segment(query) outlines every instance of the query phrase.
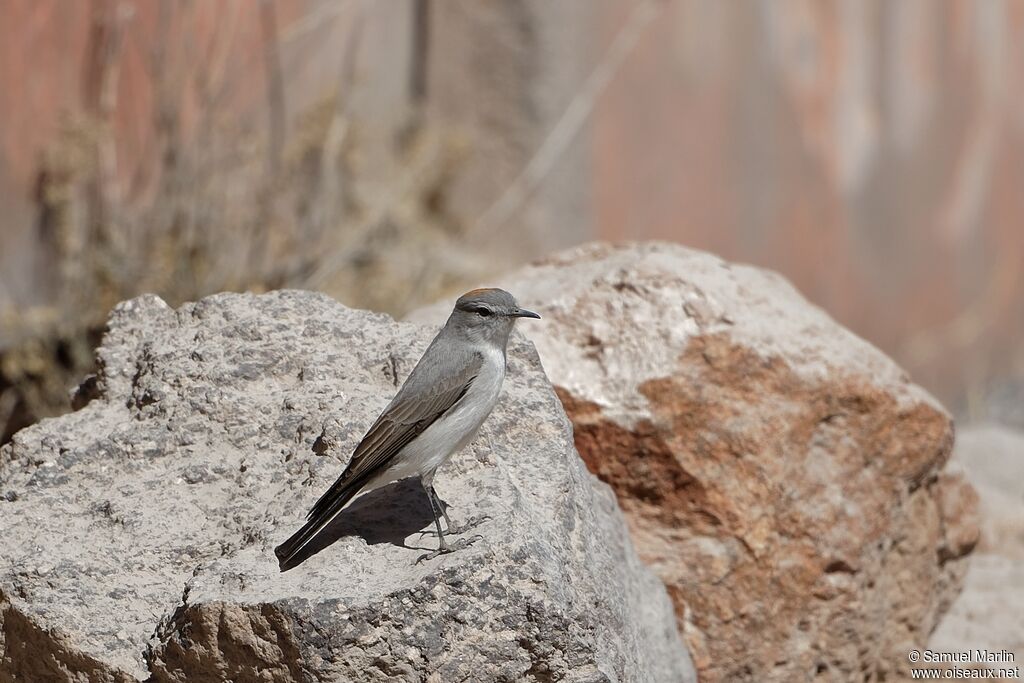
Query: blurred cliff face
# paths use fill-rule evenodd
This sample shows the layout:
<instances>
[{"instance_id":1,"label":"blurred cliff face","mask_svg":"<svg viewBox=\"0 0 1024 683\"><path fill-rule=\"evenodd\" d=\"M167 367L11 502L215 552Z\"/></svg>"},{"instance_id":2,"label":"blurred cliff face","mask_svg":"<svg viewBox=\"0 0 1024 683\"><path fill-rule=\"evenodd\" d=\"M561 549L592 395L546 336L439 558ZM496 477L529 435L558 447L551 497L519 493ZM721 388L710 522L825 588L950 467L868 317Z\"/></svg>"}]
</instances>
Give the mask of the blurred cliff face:
<instances>
[{"instance_id":1,"label":"blurred cliff face","mask_svg":"<svg viewBox=\"0 0 1024 683\"><path fill-rule=\"evenodd\" d=\"M10 348L41 334L67 339L100 323L114 301L151 290L174 302L225 289L318 288L352 305L399 313L552 249L595 238L666 239L779 270L835 317L888 352L956 409L1006 377L1024 376L1024 232L1018 228L1024 209L1023 9L1014 3L952 1L723 3L712 0L503 2L405 0L387 3L292 0L212 3L132 0L34 1L0 6L0 347ZM28 375L5 369L0 385Z\"/></svg>"},{"instance_id":2,"label":"blurred cliff face","mask_svg":"<svg viewBox=\"0 0 1024 683\"><path fill-rule=\"evenodd\" d=\"M667 6L609 90L595 118L595 172L598 232L602 237L670 239L779 270L840 321L894 355L918 380L951 402L1007 374L1024 375L1024 192L1024 7L1016 3L840 1L834 2L720 3L709 0L680 0ZM629 8L609 2L605 33L613 35Z\"/></svg>"},{"instance_id":3,"label":"blurred cliff face","mask_svg":"<svg viewBox=\"0 0 1024 683\"><path fill-rule=\"evenodd\" d=\"M331 290L351 304L396 312L437 295L454 281L475 278L480 268L471 253L460 259L459 222L447 213L445 183L461 152L460 131L429 119L424 90L427 69L425 4L408 2L378 7L367 3L318 0L197 3L174 1L106 0L78 3L47 0L0 7L0 70L4 85L0 101L0 200L11 209L0 221L4 249L0 312L9 323L0 334L1 347L50 325L96 323L117 300L152 290L174 302L225 289L311 287Z\"/></svg>"}]
</instances>

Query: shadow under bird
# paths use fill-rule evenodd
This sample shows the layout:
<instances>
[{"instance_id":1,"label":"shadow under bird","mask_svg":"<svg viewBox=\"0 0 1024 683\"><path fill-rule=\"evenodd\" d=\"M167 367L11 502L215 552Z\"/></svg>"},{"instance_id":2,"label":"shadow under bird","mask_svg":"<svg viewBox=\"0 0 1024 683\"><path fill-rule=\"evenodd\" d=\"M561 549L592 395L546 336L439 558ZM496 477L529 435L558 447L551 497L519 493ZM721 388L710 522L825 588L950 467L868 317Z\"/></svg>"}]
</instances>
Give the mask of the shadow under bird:
<instances>
[{"instance_id":1,"label":"shadow under bird","mask_svg":"<svg viewBox=\"0 0 1024 683\"><path fill-rule=\"evenodd\" d=\"M454 529L433 488L434 472L455 453L468 444L497 403L506 370L506 346L517 318L541 318L536 313L520 308L512 295L501 289L488 288L472 290L458 299L444 327L439 331L401 388L358 444L346 469L313 506L303 527L274 550L282 572L300 564L310 544L356 495L408 477L418 477L429 501L439 539L439 549L423 557L430 558L467 546L472 540L462 539L449 546L440 527L439 513L444 516L450 534Z\"/></svg>"}]
</instances>

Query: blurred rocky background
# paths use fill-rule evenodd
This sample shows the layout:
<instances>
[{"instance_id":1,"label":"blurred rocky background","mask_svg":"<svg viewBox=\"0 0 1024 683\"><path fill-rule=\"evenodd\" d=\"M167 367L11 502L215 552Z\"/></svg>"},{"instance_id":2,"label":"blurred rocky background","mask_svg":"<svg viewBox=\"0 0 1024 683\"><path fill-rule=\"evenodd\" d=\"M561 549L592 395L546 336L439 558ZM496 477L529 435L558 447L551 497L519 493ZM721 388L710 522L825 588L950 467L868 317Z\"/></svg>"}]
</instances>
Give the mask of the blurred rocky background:
<instances>
[{"instance_id":1,"label":"blurred rocky background","mask_svg":"<svg viewBox=\"0 0 1024 683\"><path fill-rule=\"evenodd\" d=\"M939 649L1006 648L1024 657L1020 560L1024 555L1024 191L1024 3L993 0L833 0L725 3L714 0L389 0L7 0L0 4L0 380L0 445L40 418L71 411L69 392L94 371L96 348L114 303L150 291L174 306L225 290L314 289L352 306L402 315L475 284L501 281L531 260L592 240L663 240L778 271L840 323L887 353L956 417L958 438L947 470L948 443L907 451L930 457L936 491L957 491L962 477L979 493L980 536L948 533L972 524L929 526L908 557L921 559L917 595L897 583L864 587L860 604L913 607L913 642ZM658 563L637 535L633 541L670 587L680 620L693 595L715 596L700 584L705 561ZM922 517L895 497L887 501L909 520L970 519L971 496L928 494ZM866 626L860 634L880 672L901 657L905 641L881 640ZM643 506L592 457L588 464L615 487L632 525L644 523ZM719 637L727 603L694 606L698 630ZM704 675L739 659L706 649L688 634ZM864 614L837 602L803 615L856 621ZM102 392L87 380L74 395L78 406ZM742 305L783 300L760 286ZM846 580L846 563L823 563L830 581ZM844 672L860 663L860 651L828 669ZM887 538L902 533L896 522L881 526ZM697 450L680 446L678 463ZM839 395L823 380L821 396Z\"/></svg>"},{"instance_id":2,"label":"blurred rocky background","mask_svg":"<svg viewBox=\"0 0 1024 683\"><path fill-rule=\"evenodd\" d=\"M962 1L722 3L710 0L472 2L459 0L332 1L10 0L0 5L0 360L0 440L40 417L69 410L67 390L89 371L104 316L116 301L151 290L174 304L220 290L320 289L351 305L399 314L551 251L592 239L665 239L777 270L838 320L890 354L959 416L1024 427L1024 192L1024 4Z\"/></svg>"}]
</instances>

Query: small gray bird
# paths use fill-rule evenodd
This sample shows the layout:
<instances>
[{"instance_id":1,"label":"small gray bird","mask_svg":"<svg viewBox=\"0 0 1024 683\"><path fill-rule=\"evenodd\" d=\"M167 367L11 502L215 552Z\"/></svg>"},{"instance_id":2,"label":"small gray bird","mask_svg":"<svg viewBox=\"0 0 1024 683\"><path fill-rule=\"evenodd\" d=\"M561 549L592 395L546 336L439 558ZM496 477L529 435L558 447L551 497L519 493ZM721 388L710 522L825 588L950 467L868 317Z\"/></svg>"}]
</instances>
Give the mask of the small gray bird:
<instances>
[{"instance_id":1,"label":"small gray bird","mask_svg":"<svg viewBox=\"0 0 1024 683\"><path fill-rule=\"evenodd\" d=\"M275 550L282 572L295 566L302 560L302 552L356 495L407 477L418 477L430 503L439 539L439 549L430 557L464 547L469 541L448 545L441 530L438 511L443 515L450 533L453 527L433 488L433 478L438 467L471 441L497 402L506 370L506 346L516 318L541 318L536 313L520 308L512 295L502 289L475 289L460 297L446 323L433 340L400 389L357 446L346 469L308 513L306 524Z\"/></svg>"}]
</instances>

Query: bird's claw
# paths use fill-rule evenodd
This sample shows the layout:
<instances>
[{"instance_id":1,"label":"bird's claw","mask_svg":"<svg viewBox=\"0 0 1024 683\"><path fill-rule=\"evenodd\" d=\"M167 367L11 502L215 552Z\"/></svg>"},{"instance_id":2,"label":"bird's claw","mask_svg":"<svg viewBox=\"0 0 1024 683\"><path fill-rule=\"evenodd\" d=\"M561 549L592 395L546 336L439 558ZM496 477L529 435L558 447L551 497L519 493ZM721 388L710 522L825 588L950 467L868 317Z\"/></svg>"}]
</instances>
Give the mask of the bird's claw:
<instances>
[{"instance_id":1,"label":"bird's claw","mask_svg":"<svg viewBox=\"0 0 1024 683\"><path fill-rule=\"evenodd\" d=\"M449 545L446 544L437 550L421 555L416 561L417 566L422 562L432 560L442 555L447 554L464 549L478 540L482 540L483 536L478 534L468 538L462 538Z\"/></svg>"},{"instance_id":2,"label":"bird's claw","mask_svg":"<svg viewBox=\"0 0 1024 683\"><path fill-rule=\"evenodd\" d=\"M448 527L444 534L457 535L477 527L481 524L492 519L490 515L471 516L465 523ZM419 539L426 535L436 536L438 532L428 529L420 532Z\"/></svg>"}]
</instances>

